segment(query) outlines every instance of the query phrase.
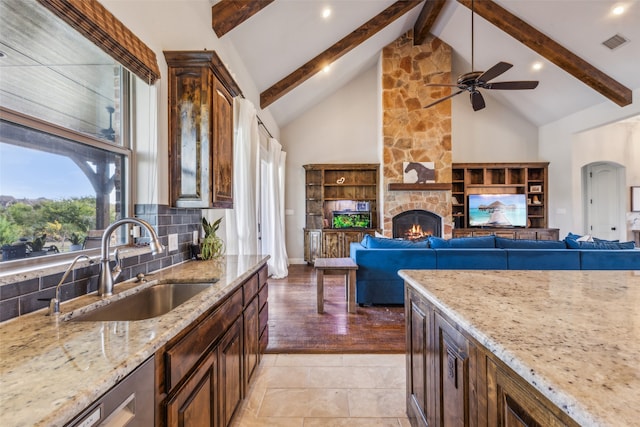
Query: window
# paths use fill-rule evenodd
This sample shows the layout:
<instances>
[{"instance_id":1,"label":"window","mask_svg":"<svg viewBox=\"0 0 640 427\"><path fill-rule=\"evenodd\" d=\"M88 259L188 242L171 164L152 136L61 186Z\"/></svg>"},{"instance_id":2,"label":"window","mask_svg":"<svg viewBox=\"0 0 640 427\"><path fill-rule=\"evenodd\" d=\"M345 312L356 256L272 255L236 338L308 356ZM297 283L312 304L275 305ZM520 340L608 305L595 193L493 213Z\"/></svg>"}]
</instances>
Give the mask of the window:
<instances>
[{"instance_id":1,"label":"window","mask_svg":"<svg viewBox=\"0 0 640 427\"><path fill-rule=\"evenodd\" d=\"M37 3L18 0L1 0L0 5L0 242L3 261L36 257L83 248L83 243L115 220L128 215L128 199L130 106L133 102L131 89L138 79L107 54ZM123 231L117 243L123 243L127 237Z\"/></svg>"}]
</instances>

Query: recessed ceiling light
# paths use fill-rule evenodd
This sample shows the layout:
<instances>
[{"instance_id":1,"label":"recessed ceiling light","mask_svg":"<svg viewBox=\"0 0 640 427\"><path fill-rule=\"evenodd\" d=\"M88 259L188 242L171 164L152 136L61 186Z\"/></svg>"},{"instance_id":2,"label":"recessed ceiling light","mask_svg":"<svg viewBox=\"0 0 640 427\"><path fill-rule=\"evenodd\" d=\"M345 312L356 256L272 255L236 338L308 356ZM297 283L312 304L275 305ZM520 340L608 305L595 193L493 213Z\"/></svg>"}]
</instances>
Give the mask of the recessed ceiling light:
<instances>
[{"instance_id":1,"label":"recessed ceiling light","mask_svg":"<svg viewBox=\"0 0 640 427\"><path fill-rule=\"evenodd\" d=\"M542 69L543 67L543 63L539 61L537 61L532 64L532 68L534 71L538 71Z\"/></svg>"},{"instance_id":2,"label":"recessed ceiling light","mask_svg":"<svg viewBox=\"0 0 640 427\"><path fill-rule=\"evenodd\" d=\"M327 7L323 9L322 13L322 17L325 19L327 19L331 14L331 8Z\"/></svg>"},{"instance_id":3,"label":"recessed ceiling light","mask_svg":"<svg viewBox=\"0 0 640 427\"><path fill-rule=\"evenodd\" d=\"M324 65L323 71L324 73L328 73L329 72L331 68L330 65L326 65L325 67Z\"/></svg>"},{"instance_id":4,"label":"recessed ceiling light","mask_svg":"<svg viewBox=\"0 0 640 427\"><path fill-rule=\"evenodd\" d=\"M619 6L615 6L612 10L612 13L615 15L622 15L625 11L625 6L623 5L617 5Z\"/></svg>"}]
</instances>

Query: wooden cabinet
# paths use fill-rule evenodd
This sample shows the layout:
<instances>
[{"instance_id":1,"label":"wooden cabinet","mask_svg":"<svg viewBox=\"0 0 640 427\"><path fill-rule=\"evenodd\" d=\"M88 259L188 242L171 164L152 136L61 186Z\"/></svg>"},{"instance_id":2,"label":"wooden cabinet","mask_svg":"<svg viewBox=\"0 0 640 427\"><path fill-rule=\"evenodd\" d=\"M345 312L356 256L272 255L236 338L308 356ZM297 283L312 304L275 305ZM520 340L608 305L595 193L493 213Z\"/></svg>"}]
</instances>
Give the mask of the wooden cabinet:
<instances>
[{"instance_id":1,"label":"wooden cabinet","mask_svg":"<svg viewBox=\"0 0 640 427\"><path fill-rule=\"evenodd\" d=\"M211 351L193 373L166 404L166 426L188 427L209 426L218 426L217 402L218 398L218 359L217 352Z\"/></svg>"},{"instance_id":2,"label":"wooden cabinet","mask_svg":"<svg viewBox=\"0 0 640 427\"><path fill-rule=\"evenodd\" d=\"M405 305L407 346L406 371L406 398L407 412L411 425L415 427L438 426L529 426L533 427L550 426L578 426L575 422L480 344L467 334L465 330L442 313L423 296L409 285L405 287Z\"/></svg>"},{"instance_id":3,"label":"wooden cabinet","mask_svg":"<svg viewBox=\"0 0 640 427\"><path fill-rule=\"evenodd\" d=\"M262 326L268 321L267 300L267 269L265 265L216 306L156 352L156 426L205 427L226 427L230 424L239 404L244 397L253 373L268 342L268 334Z\"/></svg>"},{"instance_id":4,"label":"wooden cabinet","mask_svg":"<svg viewBox=\"0 0 640 427\"><path fill-rule=\"evenodd\" d=\"M500 228L493 229L465 228L461 228L452 230L453 237L477 237L493 235L506 238L515 239L544 240L559 240L559 229L551 228L538 229L530 228L498 229Z\"/></svg>"},{"instance_id":5,"label":"wooden cabinet","mask_svg":"<svg viewBox=\"0 0 640 427\"><path fill-rule=\"evenodd\" d=\"M464 228L469 227L468 196L472 194L525 194L527 201L527 215L528 227L537 228L546 228L548 224L548 162L532 162L530 163L453 163L452 168L452 211L455 228Z\"/></svg>"},{"instance_id":6,"label":"wooden cabinet","mask_svg":"<svg viewBox=\"0 0 640 427\"><path fill-rule=\"evenodd\" d=\"M373 234L378 227L379 164L305 164L305 219L304 242L305 261L312 264L317 257L349 257L349 243L361 240L365 233ZM334 228L334 218L338 212L354 217L354 228ZM363 219L369 223L361 226Z\"/></svg>"},{"instance_id":7,"label":"wooden cabinet","mask_svg":"<svg viewBox=\"0 0 640 427\"><path fill-rule=\"evenodd\" d=\"M240 95L241 91L214 51L166 51L164 54L168 65L169 115L169 176L170 202L173 207L202 207L233 208L233 97Z\"/></svg>"}]
</instances>

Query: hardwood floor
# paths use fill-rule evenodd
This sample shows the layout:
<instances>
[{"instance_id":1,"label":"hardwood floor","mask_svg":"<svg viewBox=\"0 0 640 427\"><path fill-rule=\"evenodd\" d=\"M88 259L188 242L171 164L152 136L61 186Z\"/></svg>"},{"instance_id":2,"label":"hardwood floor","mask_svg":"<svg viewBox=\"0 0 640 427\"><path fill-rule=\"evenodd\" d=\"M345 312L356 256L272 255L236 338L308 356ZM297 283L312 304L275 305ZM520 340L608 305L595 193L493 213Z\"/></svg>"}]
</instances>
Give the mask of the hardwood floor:
<instances>
[{"instance_id":1,"label":"hardwood floor","mask_svg":"<svg viewBox=\"0 0 640 427\"><path fill-rule=\"evenodd\" d=\"M284 279L269 279L269 343L266 353L405 353L405 339L404 306L387 306L357 307L357 314L347 314L346 306L344 278L340 276L325 276L325 290L324 313L318 315L316 307L316 276L313 267L298 264L289 266L289 276Z\"/></svg>"}]
</instances>

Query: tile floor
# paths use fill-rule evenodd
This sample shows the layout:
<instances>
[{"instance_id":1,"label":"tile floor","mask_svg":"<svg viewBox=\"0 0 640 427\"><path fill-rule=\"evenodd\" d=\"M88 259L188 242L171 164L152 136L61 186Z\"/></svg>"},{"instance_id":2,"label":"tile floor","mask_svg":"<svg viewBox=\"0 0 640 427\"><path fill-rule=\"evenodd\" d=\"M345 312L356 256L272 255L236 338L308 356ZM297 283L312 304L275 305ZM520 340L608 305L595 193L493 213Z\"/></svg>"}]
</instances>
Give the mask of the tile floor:
<instances>
[{"instance_id":1,"label":"tile floor","mask_svg":"<svg viewBox=\"0 0 640 427\"><path fill-rule=\"evenodd\" d=\"M405 411L405 354L399 354L268 354L263 357L247 396L239 408L231 427L313 427L320 426L343 427L410 427Z\"/></svg>"}]
</instances>

